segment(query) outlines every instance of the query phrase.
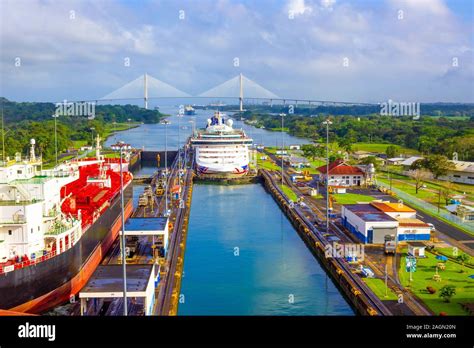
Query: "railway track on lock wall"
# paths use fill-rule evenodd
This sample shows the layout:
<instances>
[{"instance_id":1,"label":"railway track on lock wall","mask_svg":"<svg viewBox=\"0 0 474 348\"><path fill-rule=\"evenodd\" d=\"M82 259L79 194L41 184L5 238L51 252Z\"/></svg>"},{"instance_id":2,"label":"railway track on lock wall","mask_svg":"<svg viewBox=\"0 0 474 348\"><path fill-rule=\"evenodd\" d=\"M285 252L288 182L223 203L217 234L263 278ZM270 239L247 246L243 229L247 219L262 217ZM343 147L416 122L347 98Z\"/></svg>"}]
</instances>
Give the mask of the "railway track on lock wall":
<instances>
[{"instance_id":1,"label":"railway track on lock wall","mask_svg":"<svg viewBox=\"0 0 474 348\"><path fill-rule=\"evenodd\" d=\"M382 302L357 275L353 274L350 266L345 259L338 258L332 258L333 262L340 268L349 279L351 284L354 288L358 289L366 303L377 312L377 315L390 316L392 314L386 306ZM291 208L302 222L303 221L306 227L310 232L309 236L314 243L318 242L324 247L329 244L329 241L324 237L322 232L314 226L314 225L300 209L297 205ZM274 177L266 170L262 170L263 175L279 193L288 206L290 205L290 201L276 182Z\"/></svg>"},{"instance_id":2,"label":"railway track on lock wall","mask_svg":"<svg viewBox=\"0 0 474 348\"><path fill-rule=\"evenodd\" d=\"M168 248L167 263L167 268L164 276L160 281L157 299L155 306L154 313L158 315L176 315L177 311L177 306L182 274L181 271L184 261L184 247L182 256L179 254L185 241L186 217L189 212L190 207L186 204L184 208L177 208L173 209L172 217L174 218L173 230L171 234L171 240ZM184 179L185 184L182 198L183 202L189 202L193 177L192 160L191 165L186 171Z\"/></svg>"}]
</instances>

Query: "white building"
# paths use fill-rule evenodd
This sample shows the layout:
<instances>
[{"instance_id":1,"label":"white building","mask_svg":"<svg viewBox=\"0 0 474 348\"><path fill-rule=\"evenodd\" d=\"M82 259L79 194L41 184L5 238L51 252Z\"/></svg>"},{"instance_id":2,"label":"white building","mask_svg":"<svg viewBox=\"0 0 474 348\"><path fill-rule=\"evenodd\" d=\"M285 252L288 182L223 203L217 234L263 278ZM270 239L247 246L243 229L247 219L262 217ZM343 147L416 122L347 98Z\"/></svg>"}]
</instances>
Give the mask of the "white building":
<instances>
[{"instance_id":1,"label":"white building","mask_svg":"<svg viewBox=\"0 0 474 348\"><path fill-rule=\"evenodd\" d=\"M411 241L430 240L431 226L416 218L416 211L400 203L378 202L373 202L369 204L354 204L344 205L341 212L342 224L362 242L369 244L383 244L385 235L392 235L397 236L397 241Z\"/></svg>"},{"instance_id":2,"label":"white building","mask_svg":"<svg viewBox=\"0 0 474 348\"><path fill-rule=\"evenodd\" d=\"M450 181L450 182L468 184L474 185L474 162L460 161L450 161L455 165L455 169L448 172L447 175L439 177L439 180Z\"/></svg>"},{"instance_id":3,"label":"white building","mask_svg":"<svg viewBox=\"0 0 474 348\"><path fill-rule=\"evenodd\" d=\"M394 158L388 158L386 161L387 164L392 165L399 165L406 159L401 157L396 157Z\"/></svg>"},{"instance_id":4,"label":"white building","mask_svg":"<svg viewBox=\"0 0 474 348\"><path fill-rule=\"evenodd\" d=\"M401 165L406 169L410 169L411 165L415 162L419 160L423 159L423 157L416 156L412 156L412 157L407 158L403 160L400 164Z\"/></svg>"},{"instance_id":5,"label":"white building","mask_svg":"<svg viewBox=\"0 0 474 348\"><path fill-rule=\"evenodd\" d=\"M329 164L329 175L326 174L327 169L326 164L316 169L321 173L319 177L321 182L328 182L329 186L342 186L346 187L351 186L359 186L364 185L368 177L368 173L364 172L362 168L358 166L352 166L347 164L342 160L337 160Z\"/></svg>"}]
</instances>

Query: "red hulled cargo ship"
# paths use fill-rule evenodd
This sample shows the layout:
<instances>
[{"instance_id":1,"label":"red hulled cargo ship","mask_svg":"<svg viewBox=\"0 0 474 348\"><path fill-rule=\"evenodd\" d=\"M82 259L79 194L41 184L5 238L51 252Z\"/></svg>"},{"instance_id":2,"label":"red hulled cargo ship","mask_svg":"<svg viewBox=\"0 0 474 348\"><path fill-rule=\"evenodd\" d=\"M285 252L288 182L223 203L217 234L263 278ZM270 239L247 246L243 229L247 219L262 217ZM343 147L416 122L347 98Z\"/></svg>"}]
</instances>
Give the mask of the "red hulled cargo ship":
<instances>
[{"instance_id":1,"label":"red hulled cargo ship","mask_svg":"<svg viewBox=\"0 0 474 348\"><path fill-rule=\"evenodd\" d=\"M0 309L8 309L20 312L40 313L67 301L84 286L109 249L121 229L120 170L120 159L105 159L97 149L95 158L69 162L58 166L51 170L41 170L41 161L36 159L34 152L34 140L32 140L29 158L22 159L19 155L13 160L0 166ZM124 204L126 218L132 214L132 176L128 169L127 163L123 161Z\"/></svg>"}]
</instances>

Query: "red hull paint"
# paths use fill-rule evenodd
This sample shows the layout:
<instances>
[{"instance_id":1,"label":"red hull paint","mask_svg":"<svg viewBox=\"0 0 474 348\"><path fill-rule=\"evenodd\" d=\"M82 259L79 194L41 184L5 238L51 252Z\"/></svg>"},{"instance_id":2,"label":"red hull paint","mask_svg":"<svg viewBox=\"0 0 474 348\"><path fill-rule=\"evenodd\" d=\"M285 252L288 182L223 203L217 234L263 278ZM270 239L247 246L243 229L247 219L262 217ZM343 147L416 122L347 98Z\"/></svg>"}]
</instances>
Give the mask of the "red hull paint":
<instances>
[{"instance_id":1,"label":"red hull paint","mask_svg":"<svg viewBox=\"0 0 474 348\"><path fill-rule=\"evenodd\" d=\"M121 228L121 217L119 216L111 228L111 231L105 239L98 245L85 264L79 273L74 276L71 280L60 287L44 295L23 304L10 309L12 311L30 313L40 313L52 308L53 307L69 301L71 295L75 295L83 288L98 266L117 237ZM133 203L130 201L125 208L125 217L126 219L131 216L133 209Z\"/></svg>"}]
</instances>

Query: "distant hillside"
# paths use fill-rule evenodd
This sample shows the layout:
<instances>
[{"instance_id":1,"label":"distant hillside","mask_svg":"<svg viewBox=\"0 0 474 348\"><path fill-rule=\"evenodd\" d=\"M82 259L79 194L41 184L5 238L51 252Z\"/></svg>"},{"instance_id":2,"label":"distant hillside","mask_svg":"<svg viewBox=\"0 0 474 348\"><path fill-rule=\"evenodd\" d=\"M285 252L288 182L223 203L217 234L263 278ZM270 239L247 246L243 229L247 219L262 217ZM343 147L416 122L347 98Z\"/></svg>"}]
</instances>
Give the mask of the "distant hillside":
<instances>
[{"instance_id":1,"label":"distant hillside","mask_svg":"<svg viewBox=\"0 0 474 348\"><path fill-rule=\"evenodd\" d=\"M331 106L327 105L323 106L313 106L309 107L308 104L296 104L289 99L285 105L276 104L272 106L268 105L246 105L245 108L250 111L257 113L289 113L289 105L292 105L294 113L302 116L319 115L344 115L363 116L376 115L380 114L381 109L380 105L364 105ZM474 104L464 103L459 104L455 103L420 103L421 115L443 117L474 117ZM223 110L235 110L235 106L225 106Z\"/></svg>"},{"instance_id":2,"label":"distant hillside","mask_svg":"<svg viewBox=\"0 0 474 348\"><path fill-rule=\"evenodd\" d=\"M12 102L0 96L0 101L3 111L6 123L13 122L19 122L25 120L38 121L51 119L51 115L55 113L56 107L55 103L28 102ZM125 122L129 119L134 122L157 123L163 115L159 111L153 110L147 110L134 105L95 105L96 119L100 119L106 122Z\"/></svg>"},{"instance_id":3,"label":"distant hillside","mask_svg":"<svg viewBox=\"0 0 474 348\"><path fill-rule=\"evenodd\" d=\"M362 117L356 116L331 116L332 124L330 128L330 138L348 151L352 150L352 145L356 143L376 143L397 145L407 148L416 150L423 154L443 154L451 159L454 152L458 153L460 160L474 161L474 117L461 119L457 117L431 117L423 116L418 120L408 117L381 116L377 114ZM310 117L296 114L285 116L285 127L291 135L313 139L316 142L324 141L326 136L326 130L321 123L329 116L319 115ZM261 113L247 111L242 115L248 124L272 130L279 130L281 126L281 118L278 114Z\"/></svg>"},{"instance_id":4,"label":"distant hillside","mask_svg":"<svg viewBox=\"0 0 474 348\"><path fill-rule=\"evenodd\" d=\"M39 150L45 160L52 160L55 156L54 127L54 120L52 116L56 110L56 105L52 103L12 102L4 98L0 98L1 107L3 111L5 126L5 155L12 157L17 152L27 153L30 138L35 138ZM157 123L165 116L156 110L146 110L134 105L101 105L95 107L95 118L91 119L84 116L60 116L57 120L57 138L59 155L74 145L92 143L92 134L99 134L103 139L114 130L125 129L128 125L128 119L132 123Z\"/></svg>"}]
</instances>

